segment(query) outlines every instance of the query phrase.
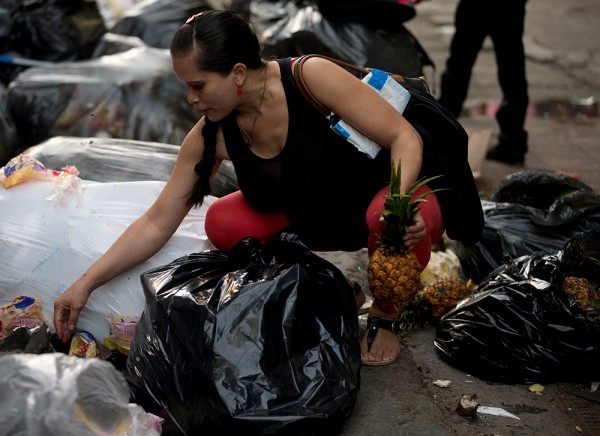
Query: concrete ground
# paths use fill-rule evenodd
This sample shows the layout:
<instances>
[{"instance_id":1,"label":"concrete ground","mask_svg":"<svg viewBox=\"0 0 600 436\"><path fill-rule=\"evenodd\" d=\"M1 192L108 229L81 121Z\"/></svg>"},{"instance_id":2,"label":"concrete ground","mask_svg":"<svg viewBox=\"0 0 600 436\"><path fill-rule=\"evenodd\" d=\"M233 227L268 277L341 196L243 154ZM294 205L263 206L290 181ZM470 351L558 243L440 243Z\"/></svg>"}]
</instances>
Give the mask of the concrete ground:
<instances>
[{"instance_id":1,"label":"concrete ground","mask_svg":"<svg viewBox=\"0 0 600 436\"><path fill-rule=\"evenodd\" d=\"M494 383L471 376L441 361L434 349L435 328L409 330L401 335L403 354L395 364L383 367L362 367L362 384L355 410L342 431L342 436L373 435L550 435L600 434L600 394L589 385L555 383L547 385L541 394L532 393L527 385ZM600 96L600 25L600 3L596 0L574 0L567 2L554 2L547 0L528 0L525 40L531 109L526 125L530 139L525 166L511 166L485 160L471 163L478 167L477 182L482 198L486 198L505 176L521 170L549 169L573 174L596 191L600 191L600 124L598 116L598 100ZM471 135L472 144L484 149L493 144L497 133L493 110L501 96L496 77L496 67L491 44L487 44L476 62L465 112L460 120ZM417 6L417 16L406 24L434 61L437 68L425 71L435 93L447 54L453 27L453 12L458 0L425 0ZM456 414L456 407L464 394L476 394L479 404L506 410L520 419L478 413L473 419ZM365 283L366 252L360 251L342 265L349 277ZM434 384L435 380L450 380L450 385L444 389ZM334 253L328 256L333 263L341 258Z\"/></svg>"}]
</instances>

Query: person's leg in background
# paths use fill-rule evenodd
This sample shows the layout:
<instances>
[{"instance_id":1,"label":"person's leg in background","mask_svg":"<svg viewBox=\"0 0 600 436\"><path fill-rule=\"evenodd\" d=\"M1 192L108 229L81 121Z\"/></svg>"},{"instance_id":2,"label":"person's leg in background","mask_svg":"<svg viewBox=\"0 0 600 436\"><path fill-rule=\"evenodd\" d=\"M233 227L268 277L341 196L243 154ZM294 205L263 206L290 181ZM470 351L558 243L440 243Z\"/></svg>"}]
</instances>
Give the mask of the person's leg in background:
<instances>
[{"instance_id":1,"label":"person's leg in background","mask_svg":"<svg viewBox=\"0 0 600 436\"><path fill-rule=\"evenodd\" d=\"M473 67L479 52L488 33L487 2L479 0L460 0L455 13L455 32L451 42L450 50L446 65L441 77L441 90L439 102L457 118L460 114L467 96Z\"/></svg>"},{"instance_id":2,"label":"person's leg in background","mask_svg":"<svg viewBox=\"0 0 600 436\"><path fill-rule=\"evenodd\" d=\"M512 1L498 3L493 9L497 18L491 26L490 34L494 45L498 70L498 80L503 93L503 98L496 115L500 131L498 144L490 149L487 158L511 164L516 163L522 163L528 150L528 135L524 128L529 101L526 74L526 65L523 39L526 4L526 0L510 0Z\"/></svg>"}]
</instances>

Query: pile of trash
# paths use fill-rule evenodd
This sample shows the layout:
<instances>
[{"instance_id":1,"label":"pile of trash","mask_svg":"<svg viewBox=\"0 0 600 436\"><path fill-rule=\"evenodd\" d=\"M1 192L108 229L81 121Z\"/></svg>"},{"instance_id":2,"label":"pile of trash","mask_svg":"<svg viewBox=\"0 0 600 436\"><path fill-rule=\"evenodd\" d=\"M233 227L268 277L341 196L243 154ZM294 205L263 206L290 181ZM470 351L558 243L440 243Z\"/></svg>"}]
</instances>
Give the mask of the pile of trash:
<instances>
[{"instance_id":1,"label":"pile of trash","mask_svg":"<svg viewBox=\"0 0 600 436\"><path fill-rule=\"evenodd\" d=\"M258 34L264 57L316 53L409 76L419 76L434 63L403 23L416 15L412 2L380 0L367 4L357 1L212 0L32 1L0 0L0 224L0 387L14 394L0 398L0 420L8 433L46 434L191 434L226 430L254 434L304 434L309 427L323 434L335 434L353 410L360 385L358 326L353 290L338 269L309 251L291 235L281 235L265 245L245 239L229 253L214 251L203 232L206 209L213 200L238 189L232 165L224 162L212 182L212 193L198 210L193 208L168 244L151 259L103 286L91 296L70 342L62 344L52 332L53 301L156 199L173 168L180 143L198 118L172 71L168 49L171 35L188 17L203 10L231 8L246 13ZM591 378L600 355L597 252L600 223L600 195L581 182L564 175L541 171L526 171L507 177L484 207L486 222L482 240L473 246L450 245L434 253L422 277L423 289L411 311L427 300L427 317L437 325L435 346L447 362L477 375L511 381L558 379L568 374Z\"/></svg>"},{"instance_id":2,"label":"pile of trash","mask_svg":"<svg viewBox=\"0 0 600 436\"><path fill-rule=\"evenodd\" d=\"M358 17L352 21L339 19L349 7L341 2L319 2L328 11L323 14L314 2L255 0L205 0L100 1L78 0L65 4L51 0L37 0L26 7L13 0L0 0L0 16L4 24L0 28L0 127L0 162L5 162L30 147L57 136L82 137L108 137L179 145L198 117L191 105L187 104L185 90L172 71L168 49L171 35L190 16L206 9L236 9L247 15L259 35L264 57L275 55L282 57L308 53L321 53L359 65L365 65L409 76L422 76L424 66L433 64L427 54L402 23L414 15L414 7L408 2L377 2L369 8L375 16L381 10L398 19L384 29ZM68 29L57 35L55 28Z\"/></svg>"}]
</instances>

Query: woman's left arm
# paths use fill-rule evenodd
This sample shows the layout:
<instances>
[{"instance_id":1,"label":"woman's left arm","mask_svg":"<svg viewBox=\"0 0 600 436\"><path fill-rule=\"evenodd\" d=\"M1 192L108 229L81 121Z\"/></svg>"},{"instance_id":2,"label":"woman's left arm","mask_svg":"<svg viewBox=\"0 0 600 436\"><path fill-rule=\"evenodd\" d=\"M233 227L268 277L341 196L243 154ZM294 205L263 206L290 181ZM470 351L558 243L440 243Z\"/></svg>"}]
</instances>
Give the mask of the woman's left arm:
<instances>
[{"instance_id":1,"label":"woman's left arm","mask_svg":"<svg viewBox=\"0 0 600 436\"><path fill-rule=\"evenodd\" d=\"M384 147L390 149L391 159L396 167L401 164L401 192L405 192L406 188L418 179L421 169L423 150L422 138L409 122L372 88L336 64L321 58L310 58L303 65L303 78L315 98L345 121ZM405 243L411 249L425 237L425 225L419 211L415 217L415 223L409 227L405 237Z\"/></svg>"},{"instance_id":2,"label":"woman's left arm","mask_svg":"<svg viewBox=\"0 0 600 436\"><path fill-rule=\"evenodd\" d=\"M391 150L391 158L397 167L400 162L402 171L401 184L401 191L419 178L422 163L423 145L421 137L408 121L382 97L372 88L350 73L337 65L325 59L319 58L310 58L303 65L303 75L305 82L316 99L345 121L382 146Z\"/></svg>"}]
</instances>

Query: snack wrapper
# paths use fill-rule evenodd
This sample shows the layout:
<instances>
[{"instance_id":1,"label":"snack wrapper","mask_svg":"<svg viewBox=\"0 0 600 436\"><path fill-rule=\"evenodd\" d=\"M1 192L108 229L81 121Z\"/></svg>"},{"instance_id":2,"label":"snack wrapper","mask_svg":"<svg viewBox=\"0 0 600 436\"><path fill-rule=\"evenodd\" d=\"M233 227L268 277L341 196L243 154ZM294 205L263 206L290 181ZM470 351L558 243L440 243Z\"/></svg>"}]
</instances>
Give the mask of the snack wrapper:
<instances>
[{"instance_id":1,"label":"snack wrapper","mask_svg":"<svg viewBox=\"0 0 600 436\"><path fill-rule=\"evenodd\" d=\"M129 354L132 341L134 337L135 329L139 320L139 316L123 316L116 314L111 317L109 316L105 317L109 323L110 335L102 340L103 344L110 349L117 350L125 355Z\"/></svg>"},{"instance_id":2,"label":"snack wrapper","mask_svg":"<svg viewBox=\"0 0 600 436\"><path fill-rule=\"evenodd\" d=\"M4 166L0 170L0 183L7 189L30 180L57 180L61 177L62 181L68 181L67 185L73 184L78 180L79 172L75 166L68 165L59 170L47 169L43 163L25 153L23 153L13 158Z\"/></svg>"},{"instance_id":3,"label":"snack wrapper","mask_svg":"<svg viewBox=\"0 0 600 436\"><path fill-rule=\"evenodd\" d=\"M34 327L43 324L45 320L43 313L41 304L38 299L25 296L17 296L12 302L0 307L0 339L4 338L13 330L21 326Z\"/></svg>"},{"instance_id":4,"label":"snack wrapper","mask_svg":"<svg viewBox=\"0 0 600 436\"><path fill-rule=\"evenodd\" d=\"M79 332L74 334L71 340L70 346L69 355L84 358L92 358L99 357L101 353L96 341L91 333L87 332Z\"/></svg>"}]
</instances>

